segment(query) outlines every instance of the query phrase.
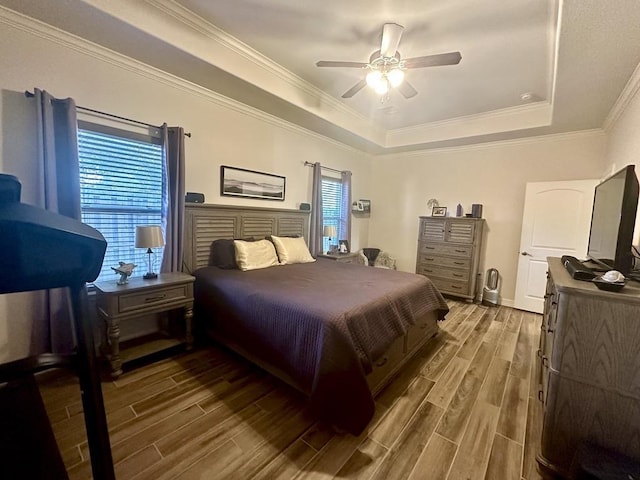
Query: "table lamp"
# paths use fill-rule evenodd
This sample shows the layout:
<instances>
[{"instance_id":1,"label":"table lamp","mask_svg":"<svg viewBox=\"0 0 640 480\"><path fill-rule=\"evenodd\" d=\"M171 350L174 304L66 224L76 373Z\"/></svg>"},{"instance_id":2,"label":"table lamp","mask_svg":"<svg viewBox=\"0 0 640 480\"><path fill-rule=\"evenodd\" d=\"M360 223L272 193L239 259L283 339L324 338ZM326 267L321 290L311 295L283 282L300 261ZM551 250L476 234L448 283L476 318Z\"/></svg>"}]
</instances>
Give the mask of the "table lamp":
<instances>
[{"instance_id":1,"label":"table lamp","mask_svg":"<svg viewBox=\"0 0 640 480\"><path fill-rule=\"evenodd\" d=\"M136 237L135 244L136 248L147 248L148 262L148 272L142 277L145 279L155 279L158 275L154 272L154 268L152 255L155 255L151 248L155 248L164 246L164 239L162 233L161 227L156 225L144 225L142 226L136 226Z\"/></svg>"},{"instance_id":2,"label":"table lamp","mask_svg":"<svg viewBox=\"0 0 640 480\"><path fill-rule=\"evenodd\" d=\"M329 249L331 252L331 238L333 237L337 237L337 227L333 225L325 225L323 228L323 236L328 237L329 237Z\"/></svg>"}]
</instances>

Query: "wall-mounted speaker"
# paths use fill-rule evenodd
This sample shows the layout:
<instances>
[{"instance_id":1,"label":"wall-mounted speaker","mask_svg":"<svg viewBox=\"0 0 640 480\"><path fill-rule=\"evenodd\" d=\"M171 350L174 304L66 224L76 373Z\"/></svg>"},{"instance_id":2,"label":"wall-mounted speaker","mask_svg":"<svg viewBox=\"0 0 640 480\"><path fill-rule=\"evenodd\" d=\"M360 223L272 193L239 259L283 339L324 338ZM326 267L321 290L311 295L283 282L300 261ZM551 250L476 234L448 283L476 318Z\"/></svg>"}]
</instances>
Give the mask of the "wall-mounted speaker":
<instances>
[{"instance_id":1,"label":"wall-mounted speaker","mask_svg":"<svg viewBox=\"0 0 640 480\"><path fill-rule=\"evenodd\" d=\"M185 202L190 203L204 203L205 199L204 193L187 192L185 198Z\"/></svg>"},{"instance_id":2,"label":"wall-mounted speaker","mask_svg":"<svg viewBox=\"0 0 640 480\"><path fill-rule=\"evenodd\" d=\"M308 203L300 203L299 208L302 211L310 211L311 209L311 205Z\"/></svg>"}]
</instances>

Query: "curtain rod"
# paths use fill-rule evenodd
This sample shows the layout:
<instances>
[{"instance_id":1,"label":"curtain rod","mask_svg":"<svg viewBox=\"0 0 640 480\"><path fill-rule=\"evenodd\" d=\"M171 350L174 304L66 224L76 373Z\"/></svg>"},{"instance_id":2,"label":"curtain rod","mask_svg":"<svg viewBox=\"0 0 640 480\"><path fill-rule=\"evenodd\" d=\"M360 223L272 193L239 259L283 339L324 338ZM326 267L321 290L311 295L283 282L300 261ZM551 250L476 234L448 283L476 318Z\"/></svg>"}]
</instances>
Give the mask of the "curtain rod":
<instances>
[{"instance_id":1,"label":"curtain rod","mask_svg":"<svg viewBox=\"0 0 640 480\"><path fill-rule=\"evenodd\" d=\"M327 170L339 173L343 173L343 171L328 167L322 166L321 167L321 168ZM304 163L305 166L309 166L312 167L316 164L306 161Z\"/></svg>"},{"instance_id":2,"label":"curtain rod","mask_svg":"<svg viewBox=\"0 0 640 480\"><path fill-rule=\"evenodd\" d=\"M88 112L95 113L109 117L137 124L159 129L162 127L158 126L132 119L97 110L92 109L76 105L76 108ZM25 97L31 98L35 96L33 92L25 91ZM185 132L184 135L191 138L191 132Z\"/></svg>"}]
</instances>

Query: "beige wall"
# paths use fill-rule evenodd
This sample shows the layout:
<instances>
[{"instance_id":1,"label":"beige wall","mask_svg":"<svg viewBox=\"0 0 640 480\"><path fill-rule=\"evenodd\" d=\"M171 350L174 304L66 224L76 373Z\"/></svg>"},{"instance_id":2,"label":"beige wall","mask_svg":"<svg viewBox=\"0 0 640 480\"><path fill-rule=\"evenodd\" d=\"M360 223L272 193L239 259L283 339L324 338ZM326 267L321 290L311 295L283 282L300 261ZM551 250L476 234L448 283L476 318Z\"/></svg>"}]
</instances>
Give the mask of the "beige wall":
<instances>
[{"instance_id":1,"label":"beige wall","mask_svg":"<svg viewBox=\"0 0 640 480\"><path fill-rule=\"evenodd\" d=\"M398 259L398 269L415 272L418 226L418 216L429 215L426 202L431 198L436 198L442 206L447 206L449 215L454 215L459 202L466 213L470 213L472 203L483 204L483 216L488 224L481 259L481 273L492 267L499 269L502 280L501 295L505 304L512 304L515 288L525 186L527 182L533 182L600 178L604 169L605 137L601 131L549 137L436 151L387 156L374 159L371 185L372 215L369 235L370 245L385 249Z\"/></svg>"},{"instance_id":2,"label":"beige wall","mask_svg":"<svg viewBox=\"0 0 640 480\"><path fill-rule=\"evenodd\" d=\"M624 107L622 112L608 129L607 134L608 139L606 157L607 164L606 175L611 174L630 164L635 165L636 176L640 176L640 89L636 89L635 93ZM634 245L640 245L640 208L636 220L636 227L634 237ZM638 82L638 75L634 76Z\"/></svg>"},{"instance_id":3,"label":"beige wall","mask_svg":"<svg viewBox=\"0 0 640 480\"><path fill-rule=\"evenodd\" d=\"M629 164L636 164L636 175L640 174L640 137L640 89L637 89L635 94L629 101L620 115L607 131L607 150L606 154L607 168L607 174L612 173L620 169Z\"/></svg>"},{"instance_id":4,"label":"beige wall","mask_svg":"<svg viewBox=\"0 0 640 480\"><path fill-rule=\"evenodd\" d=\"M304 165L305 161L319 161L327 166L353 171L353 197L366 197L370 171L370 159L368 155L280 121L149 69L96 49L93 54L63 45L0 23L0 56L3 66L0 70L0 128L2 143L0 150L0 172L18 175L23 185L23 202L35 203L36 153L33 137L34 111L33 100L25 98L23 92L36 87L45 89L57 97L73 97L77 104L154 124L182 125L193 137L186 139L186 191L204 192L207 203L228 203L269 207L298 208L300 202L310 202L312 170ZM282 203L219 197L219 168L221 164L274 173L286 177L286 200ZM0 363L27 355L31 336L40 334L31 327L28 294L0 296ZM367 245L369 219L354 219L353 246Z\"/></svg>"}]
</instances>

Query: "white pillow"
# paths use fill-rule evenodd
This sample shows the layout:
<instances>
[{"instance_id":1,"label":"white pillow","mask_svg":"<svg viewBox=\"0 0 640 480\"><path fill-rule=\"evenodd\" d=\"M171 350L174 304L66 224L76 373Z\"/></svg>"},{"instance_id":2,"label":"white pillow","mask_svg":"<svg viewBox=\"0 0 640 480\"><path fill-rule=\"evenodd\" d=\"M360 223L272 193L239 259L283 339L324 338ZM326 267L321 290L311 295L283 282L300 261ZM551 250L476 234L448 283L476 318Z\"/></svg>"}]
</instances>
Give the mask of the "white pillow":
<instances>
[{"instance_id":1,"label":"white pillow","mask_svg":"<svg viewBox=\"0 0 640 480\"><path fill-rule=\"evenodd\" d=\"M289 264L314 262L315 260L311 255L303 237L294 238L288 237L280 237L271 235L271 238L277 252L279 260L282 265Z\"/></svg>"},{"instance_id":2,"label":"white pillow","mask_svg":"<svg viewBox=\"0 0 640 480\"><path fill-rule=\"evenodd\" d=\"M235 256L238 268L243 271L265 268L272 266L279 265L278 258L273 243L267 240L262 240L251 242L239 240L234 240Z\"/></svg>"}]
</instances>

